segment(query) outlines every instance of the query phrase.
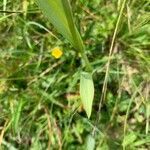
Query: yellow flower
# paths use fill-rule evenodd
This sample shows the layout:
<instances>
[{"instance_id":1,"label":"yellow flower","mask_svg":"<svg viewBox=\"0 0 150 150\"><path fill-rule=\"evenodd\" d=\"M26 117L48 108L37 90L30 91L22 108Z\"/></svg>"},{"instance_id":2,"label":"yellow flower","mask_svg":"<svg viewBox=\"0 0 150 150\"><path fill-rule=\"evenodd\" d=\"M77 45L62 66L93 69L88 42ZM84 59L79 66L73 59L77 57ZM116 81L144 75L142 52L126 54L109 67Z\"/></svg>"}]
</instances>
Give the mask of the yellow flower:
<instances>
[{"instance_id":1,"label":"yellow flower","mask_svg":"<svg viewBox=\"0 0 150 150\"><path fill-rule=\"evenodd\" d=\"M54 47L56 48L53 48L51 53L52 55L53 56L57 59L61 57L63 53L61 49L58 47Z\"/></svg>"}]
</instances>

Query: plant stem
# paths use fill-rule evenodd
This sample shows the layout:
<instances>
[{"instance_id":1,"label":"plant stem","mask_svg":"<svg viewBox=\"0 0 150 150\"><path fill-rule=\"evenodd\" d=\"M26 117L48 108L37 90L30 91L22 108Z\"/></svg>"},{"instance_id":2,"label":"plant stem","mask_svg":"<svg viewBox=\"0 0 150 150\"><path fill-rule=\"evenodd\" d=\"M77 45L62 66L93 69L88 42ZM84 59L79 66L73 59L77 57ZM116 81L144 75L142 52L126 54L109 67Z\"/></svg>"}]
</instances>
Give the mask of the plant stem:
<instances>
[{"instance_id":1,"label":"plant stem","mask_svg":"<svg viewBox=\"0 0 150 150\"><path fill-rule=\"evenodd\" d=\"M81 55L83 60L84 60L86 67L86 71L91 72L92 72L92 67L87 56L85 52L85 49L81 49L83 50L80 50Z\"/></svg>"}]
</instances>

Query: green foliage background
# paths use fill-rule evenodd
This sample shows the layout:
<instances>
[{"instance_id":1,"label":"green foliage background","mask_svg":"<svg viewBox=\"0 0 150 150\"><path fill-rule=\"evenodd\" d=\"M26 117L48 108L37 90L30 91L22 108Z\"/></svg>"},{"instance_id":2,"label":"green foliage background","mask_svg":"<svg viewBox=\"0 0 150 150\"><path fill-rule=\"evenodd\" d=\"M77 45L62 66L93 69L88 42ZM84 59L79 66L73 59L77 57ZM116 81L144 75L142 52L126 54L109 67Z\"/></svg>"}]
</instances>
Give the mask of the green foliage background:
<instances>
[{"instance_id":1,"label":"green foliage background","mask_svg":"<svg viewBox=\"0 0 150 150\"><path fill-rule=\"evenodd\" d=\"M84 150L89 148L89 141L94 140L96 150L111 150L115 149L119 150L123 149L132 150L150 150L150 129L149 125L150 119L150 99L149 95L150 85L150 54L149 50L150 46L150 4L149 0L127 0L115 42L109 73L106 99L102 104L101 112L98 113L99 102L102 91L108 58L109 49L121 5L123 0L87 0L71 1L76 24L81 34L86 47L86 51L94 70L95 95L91 119L87 119L86 115L81 105L79 94L79 84L80 72L82 69L80 54L74 50L67 40L64 39L47 20L43 15L33 0L13 0L4 0L0 2L0 101L0 145L2 150L9 149L20 150L24 149L39 150L51 149L76 150ZM58 60L51 56L51 49L56 46L60 46L63 50L63 56ZM101 121L97 122L98 118Z\"/></svg>"}]
</instances>

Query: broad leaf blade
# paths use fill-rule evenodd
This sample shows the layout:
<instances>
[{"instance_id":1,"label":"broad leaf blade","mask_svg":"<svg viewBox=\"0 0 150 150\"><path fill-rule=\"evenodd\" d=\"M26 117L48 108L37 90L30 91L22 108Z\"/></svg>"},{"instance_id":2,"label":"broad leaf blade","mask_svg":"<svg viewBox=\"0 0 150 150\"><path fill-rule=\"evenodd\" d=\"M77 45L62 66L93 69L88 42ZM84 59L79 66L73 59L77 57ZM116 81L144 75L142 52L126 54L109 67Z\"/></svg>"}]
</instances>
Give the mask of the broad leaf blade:
<instances>
[{"instance_id":1,"label":"broad leaf blade","mask_svg":"<svg viewBox=\"0 0 150 150\"><path fill-rule=\"evenodd\" d=\"M66 10L66 9L63 4L61 0L36 0L37 2L37 3L43 12L44 14L49 20L58 31L61 34L75 47L73 48L79 48L79 45L83 44L79 33L77 30L75 25L74 24L75 29L75 33L78 40L78 41L74 38L71 31L73 31L72 30L69 25L68 22L70 19L71 18L67 18L66 13L71 15L71 9Z\"/></svg>"},{"instance_id":2,"label":"broad leaf blade","mask_svg":"<svg viewBox=\"0 0 150 150\"><path fill-rule=\"evenodd\" d=\"M82 103L85 110L87 114L88 118L90 118L92 110L92 106L94 95L94 86L92 76L92 74L87 72L83 72L81 73L80 84L80 94Z\"/></svg>"},{"instance_id":3,"label":"broad leaf blade","mask_svg":"<svg viewBox=\"0 0 150 150\"><path fill-rule=\"evenodd\" d=\"M43 12L44 14L54 26L58 31L59 32L72 43L73 43L71 34L69 30L67 21L63 8L61 1L62 0L36 0L37 2L37 3Z\"/></svg>"}]
</instances>

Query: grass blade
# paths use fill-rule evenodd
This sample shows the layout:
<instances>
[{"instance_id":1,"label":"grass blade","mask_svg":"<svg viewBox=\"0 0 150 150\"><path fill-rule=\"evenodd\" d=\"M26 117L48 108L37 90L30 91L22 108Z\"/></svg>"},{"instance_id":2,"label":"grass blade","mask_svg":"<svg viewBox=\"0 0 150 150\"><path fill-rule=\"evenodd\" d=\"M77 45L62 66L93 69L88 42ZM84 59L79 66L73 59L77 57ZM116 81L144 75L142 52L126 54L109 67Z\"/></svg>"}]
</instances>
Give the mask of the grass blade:
<instances>
[{"instance_id":1,"label":"grass blade","mask_svg":"<svg viewBox=\"0 0 150 150\"><path fill-rule=\"evenodd\" d=\"M12 124L14 131L14 133L17 133L19 128L19 123L22 109L23 104L24 104L23 100L20 100L18 104L19 105L17 105L12 118L13 121Z\"/></svg>"}]
</instances>

